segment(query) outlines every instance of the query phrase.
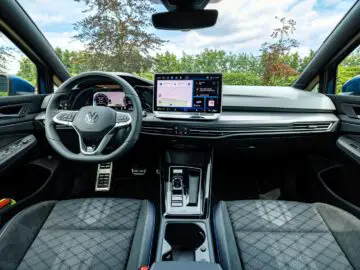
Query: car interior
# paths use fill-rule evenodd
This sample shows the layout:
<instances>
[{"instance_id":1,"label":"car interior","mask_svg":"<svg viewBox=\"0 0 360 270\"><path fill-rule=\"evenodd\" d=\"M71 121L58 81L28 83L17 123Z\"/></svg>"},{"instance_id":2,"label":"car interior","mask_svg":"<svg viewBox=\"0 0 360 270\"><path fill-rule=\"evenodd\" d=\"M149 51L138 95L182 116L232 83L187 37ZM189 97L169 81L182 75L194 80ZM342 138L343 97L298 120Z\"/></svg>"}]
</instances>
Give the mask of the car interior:
<instances>
[{"instance_id":1,"label":"car interior","mask_svg":"<svg viewBox=\"0 0 360 270\"><path fill-rule=\"evenodd\" d=\"M337 65L360 44L360 2L356 2L328 37L292 86L260 86L229 86L223 83L223 73L178 73L164 72L154 74L154 80L145 79L138 75L124 72L90 71L71 76L43 34L17 1L3 0L0 4L0 30L35 63L38 69L37 95L19 94L0 98L0 198L9 198L0 201L0 269L192 269L196 270L207 269L360 269L360 115L360 98L357 94L335 95ZM164 1L169 12L153 14L153 27L170 30L210 27L216 23L217 12L204 9L209 0ZM25 91L8 76L0 75L0 83L12 91ZM319 92L311 91L317 85Z\"/></svg>"}]
</instances>

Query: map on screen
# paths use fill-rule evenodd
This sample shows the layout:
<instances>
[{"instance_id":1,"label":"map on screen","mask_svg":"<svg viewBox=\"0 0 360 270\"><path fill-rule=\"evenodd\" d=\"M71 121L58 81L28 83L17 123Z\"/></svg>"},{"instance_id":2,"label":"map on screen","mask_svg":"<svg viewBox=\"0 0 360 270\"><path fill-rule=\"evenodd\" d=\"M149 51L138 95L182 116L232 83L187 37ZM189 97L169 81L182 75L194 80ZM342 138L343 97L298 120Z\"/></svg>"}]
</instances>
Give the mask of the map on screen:
<instances>
[{"instance_id":1,"label":"map on screen","mask_svg":"<svg viewBox=\"0 0 360 270\"><path fill-rule=\"evenodd\" d=\"M188 108L192 107L193 95L193 80L159 80L157 83L157 106L166 107L188 107Z\"/></svg>"}]
</instances>

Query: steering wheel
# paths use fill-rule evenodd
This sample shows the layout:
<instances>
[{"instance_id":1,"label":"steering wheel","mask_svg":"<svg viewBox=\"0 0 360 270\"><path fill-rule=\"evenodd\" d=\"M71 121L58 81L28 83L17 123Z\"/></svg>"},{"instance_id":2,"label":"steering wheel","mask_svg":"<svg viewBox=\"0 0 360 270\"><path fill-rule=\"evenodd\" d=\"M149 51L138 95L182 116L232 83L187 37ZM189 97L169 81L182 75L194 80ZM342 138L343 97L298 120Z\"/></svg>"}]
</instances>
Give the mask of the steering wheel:
<instances>
[{"instance_id":1,"label":"steering wheel","mask_svg":"<svg viewBox=\"0 0 360 270\"><path fill-rule=\"evenodd\" d=\"M139 136L142 120L142 109L140 100L136 92L132 86L120 77L110 73L93 71L95 72L86 72L69 79L62 84L53 95L49 102L46 110L45 123L45 131L47 140L56 152L65 158L76 161L93 162L102 162L112 160L120 157L126 153L136 142ZM73 89L73 87L86 80L92 80L94 79L107 79L121 86L126 95L131 101L133 105L133 111L129 112L118 112L111 108L99 106L86 106L77 111L58 110L59 99ZM55 125L62 125L72 127L78 135L80 147L80 153L73 153L63 144L56 130ZM109 142L119 130L127 127L131 127L129 134L123 143L113 151L107 154L102 153Z\"/></svg>"}]
</instances>

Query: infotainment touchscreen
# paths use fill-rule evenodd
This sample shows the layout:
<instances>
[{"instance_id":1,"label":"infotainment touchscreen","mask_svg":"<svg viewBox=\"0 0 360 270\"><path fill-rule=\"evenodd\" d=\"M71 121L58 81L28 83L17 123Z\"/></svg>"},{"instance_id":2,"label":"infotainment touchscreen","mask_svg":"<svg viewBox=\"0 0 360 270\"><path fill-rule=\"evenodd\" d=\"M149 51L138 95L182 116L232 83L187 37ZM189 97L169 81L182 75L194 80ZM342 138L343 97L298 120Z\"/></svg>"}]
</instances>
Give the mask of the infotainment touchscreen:
<instances>
[{"instance_id":1,"label":"infotainment touchscreen","mask_svg":"<svg viewBox=\"0 0 360 270\"><path fill-rule=\"evenodd\" d=\"M155 74L154 93L154 111L163 113L168 112L174 113L174 112L210 114L221 114L222 99L221 101L222 93L222 74Z\"/></svg>"}]
</instances>

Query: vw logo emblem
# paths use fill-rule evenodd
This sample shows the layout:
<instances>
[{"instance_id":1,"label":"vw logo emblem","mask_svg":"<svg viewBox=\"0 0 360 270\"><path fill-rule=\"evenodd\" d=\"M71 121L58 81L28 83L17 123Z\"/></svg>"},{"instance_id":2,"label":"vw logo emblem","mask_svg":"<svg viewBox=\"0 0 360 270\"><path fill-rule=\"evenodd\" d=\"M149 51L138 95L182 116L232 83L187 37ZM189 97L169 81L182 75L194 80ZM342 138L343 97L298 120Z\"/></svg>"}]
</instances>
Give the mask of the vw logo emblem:
<instances>
[{"instance_id":1,"label":"vw logo emblem","mask_svg":"<svg viewBox=\"0 0 360 270\"><path fill-rule=\"evenodd\" d=\"M85 117L85 122L89 124L93 124L97 122L99 118L99 117L98 113L94 112L88 112Z\"/></svg>"}]
</instances>

